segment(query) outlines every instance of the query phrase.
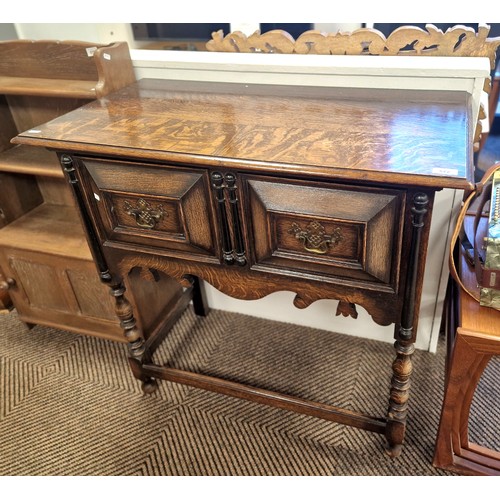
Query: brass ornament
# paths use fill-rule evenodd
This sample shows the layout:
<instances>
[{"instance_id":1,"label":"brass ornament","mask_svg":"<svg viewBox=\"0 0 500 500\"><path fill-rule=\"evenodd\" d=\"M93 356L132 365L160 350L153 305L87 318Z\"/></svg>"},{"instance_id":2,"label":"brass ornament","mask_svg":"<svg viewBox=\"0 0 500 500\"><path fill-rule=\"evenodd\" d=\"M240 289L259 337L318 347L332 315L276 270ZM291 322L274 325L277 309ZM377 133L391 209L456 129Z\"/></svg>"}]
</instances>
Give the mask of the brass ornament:
<instances>
[{"instance_id":1,"label":"brass ornament","mask_svg":"<svg viewBox=\"0 0 500 500\"><path fill-rule=\"evenodd\" d=\"M142 228L149 229L154 229L157 223L161 221L163 217L168 215L163 209L163 205L158 205L156 209L151 206L152 205L142 198L137 201L136 207L134 207L127 201L124 202L124 207L127 214L133 216L137 225Z\"/></svg>"},{"instance_id":2,"label":"brass ornament","mask_svg":"<svg viewBox=\"0 0 500 500\"><path fill-rule=\"evenodd\" d=\"M323 225L317 221L311 221L304 230L294 221L287 233L294 234L296 239L302 241L304 249L310 253L321 254L325 254L329 250L330 246L335 246L343 239L340 228L336 228L333 232L333 234L328 235Z\"/></svg>"}]
</instances>

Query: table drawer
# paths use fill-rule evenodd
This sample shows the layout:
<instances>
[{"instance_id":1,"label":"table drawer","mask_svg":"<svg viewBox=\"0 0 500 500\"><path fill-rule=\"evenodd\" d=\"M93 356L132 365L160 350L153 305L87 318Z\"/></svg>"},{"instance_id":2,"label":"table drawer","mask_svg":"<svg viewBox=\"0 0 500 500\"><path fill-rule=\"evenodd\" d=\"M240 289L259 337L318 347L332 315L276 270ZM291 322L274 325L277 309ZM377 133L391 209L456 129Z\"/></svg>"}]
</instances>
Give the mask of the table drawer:
<instances>
[{"instance_id":1,"label":"table drawer","mask_svg":"<svg viewBox=\"0 0 500 500\"><path fill-rule=\"evenodd\" d=\"M86 159L81 159L85 181L90 184L90 203L98 213L106 239L205 255L216 255L211 221L212 216L208 186L207 175L204 170L193 170L180 167L161 167L133 163Z\"/></svg>"},{"instance_id":2,"label":"table drawer","mask_svg":"<svg viewBox=\"0 0 500 500\"><path fill-rule=\"evenodd\" d=\"M308 184L261 178L247 178L248 211L251 215L251 242L254 258L254 266L289 273L299 272L303 274L383 284L397 290L402 238L405 191L370 188L358 188L320 183Z\"/></svg>"}]
</instances>

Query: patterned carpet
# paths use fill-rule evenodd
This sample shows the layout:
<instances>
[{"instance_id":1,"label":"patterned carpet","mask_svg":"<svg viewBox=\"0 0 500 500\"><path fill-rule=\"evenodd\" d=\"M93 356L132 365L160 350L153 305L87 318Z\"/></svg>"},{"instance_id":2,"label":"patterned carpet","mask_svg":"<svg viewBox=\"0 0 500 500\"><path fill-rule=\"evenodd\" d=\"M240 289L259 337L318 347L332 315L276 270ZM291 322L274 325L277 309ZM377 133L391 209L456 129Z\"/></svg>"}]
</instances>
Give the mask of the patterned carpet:
<instances>
[{"instance_id":1,"label":"patterned carpet","mask_svg":"<svg viewBox=\"0 0 500 500\"><path fill-rule=\"evenodd\" d=\"M29 331L13 314L0 316L0 475L80 475L279 476L337 476L448 475L431 465L442 395L444 360L444 344L440 342L438 355L416 351L406 445L400 458L392 460L383 453L383 437L322 420L163 381L155 395L145 396L129 372L124 345L38 326ZM205 318L197 318L189 308L170 332L169 340L159 349L157 361L214 375L223 375L236 380L373 414L385 415L393 350L392 345L225 312L213 311ZM498 445L498 433L491 424L500 420L494 404L500 378L500 363L495 360L488 368L478 390L479 403L473 405L471 434L479 444Z\"/></svg>"}]
</instances>

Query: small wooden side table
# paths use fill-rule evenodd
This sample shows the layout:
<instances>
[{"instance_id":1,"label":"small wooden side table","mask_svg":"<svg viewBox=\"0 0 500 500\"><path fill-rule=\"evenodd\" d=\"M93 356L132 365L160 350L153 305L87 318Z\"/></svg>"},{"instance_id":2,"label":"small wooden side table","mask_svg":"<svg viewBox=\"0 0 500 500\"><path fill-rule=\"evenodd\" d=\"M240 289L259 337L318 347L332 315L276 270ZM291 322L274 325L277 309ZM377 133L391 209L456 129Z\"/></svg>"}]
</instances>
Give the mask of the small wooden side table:
<instances>
[{"instance_id":1,"label":"small wooden side table","mask_svg":"<svg viewBox=\"0 0 500 500\"><path fill-rule=\"evenodd\" d=\"M449 352L447 361L445 393L436 443L433 466L469 475L500 475L500 453L470 442L468 428L471 403L480 379L492 356L500 354L500 311L487 307L481 306L453 283L448 295L446 310L446 330ZM462 256L460 256L460 271L462 280L466 286L473 287L477 284L474 272L469 267ZM471 223L472 216L467 216L471 218L467 222Z\"/></svg>"}]
</instances>

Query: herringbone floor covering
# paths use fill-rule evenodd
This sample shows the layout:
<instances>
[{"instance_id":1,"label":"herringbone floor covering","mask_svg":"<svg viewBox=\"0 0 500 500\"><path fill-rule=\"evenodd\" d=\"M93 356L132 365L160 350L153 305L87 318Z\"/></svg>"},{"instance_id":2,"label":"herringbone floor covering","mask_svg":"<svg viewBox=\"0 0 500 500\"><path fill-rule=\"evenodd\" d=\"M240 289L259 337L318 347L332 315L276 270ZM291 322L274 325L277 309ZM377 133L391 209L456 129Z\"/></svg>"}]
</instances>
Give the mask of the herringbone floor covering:
<instances>
[{"instance_id":1,"label":"herringbone floor covering","mask_svg":"<svg viewBox=\"0 0 500 500\"><path fill-rule=\"evenodd\" d=\"M414 373L406 444L401 458L392 460L383 454L383 437L322 420L167 382L160 382L160 389L153 395L144 395L129 372L124 345L39 326L29 331L14 314L0 316L0 475L304 475L446 475L431 465L442 394L444 361L444 345L440 343L438 355L418 351L414 357ZM212 311L207 318L197 318L189 308L170 332L169 340L159 349L157 361L214 375L221 375L240 381L381 416L385 413L393 350L391 345L226 312ZM500 366L496 359L489 367L480 385L478 402L474 403L471 431L479 444L499 445L494 423L499 421L495 408Z\"/></svg>"}]
</instances>

